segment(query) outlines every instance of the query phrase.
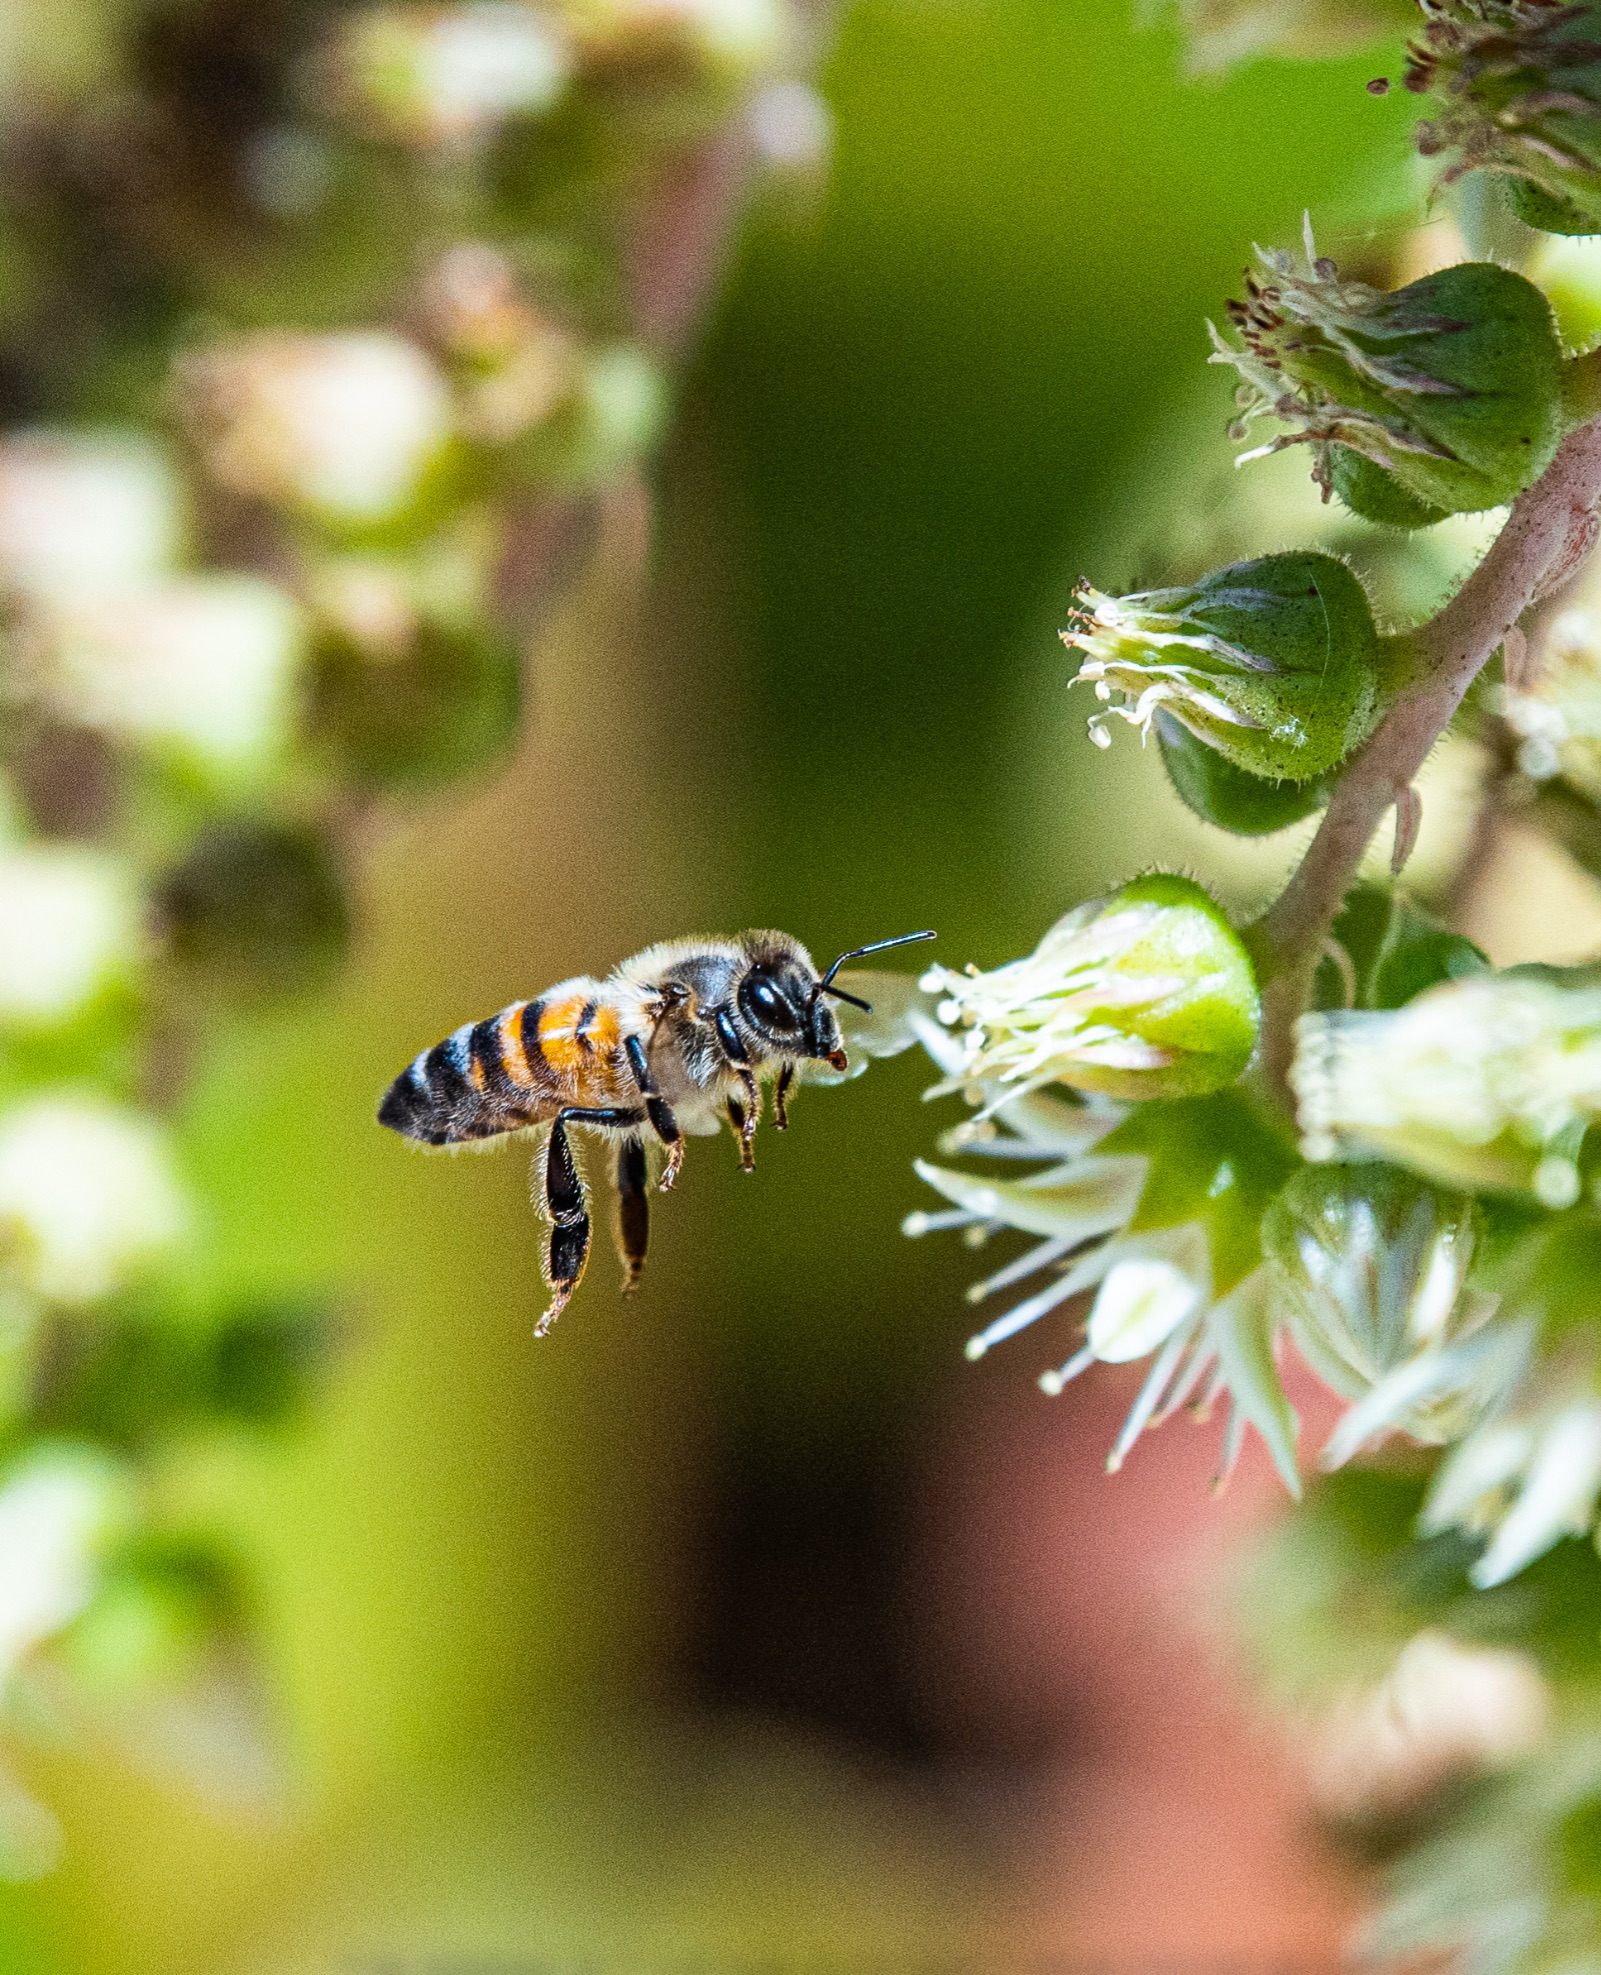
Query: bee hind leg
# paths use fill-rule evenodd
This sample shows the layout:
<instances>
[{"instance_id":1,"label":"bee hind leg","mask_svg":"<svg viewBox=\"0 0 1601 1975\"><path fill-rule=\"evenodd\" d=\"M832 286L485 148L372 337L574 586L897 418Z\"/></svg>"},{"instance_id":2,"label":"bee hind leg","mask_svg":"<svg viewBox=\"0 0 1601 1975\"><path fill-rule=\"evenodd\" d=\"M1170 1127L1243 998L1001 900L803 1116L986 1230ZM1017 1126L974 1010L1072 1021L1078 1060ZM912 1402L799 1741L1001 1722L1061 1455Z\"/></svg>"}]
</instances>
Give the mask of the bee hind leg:
<instances>
[{"instance_id":1,"label":"bee hind leg","mask_svg":"<svg viewBox=\"0 0 1601 1975\"><path fill-rule=\"evenodd\" d=\"M534 1328L536 1338L545 1335L565 1307L582 1276L589 1252L591 1231L586 1190L575 1161L562 1118L557 1117L546 1143L543 1164L543 1203L549 1226L543 1258L543 1271L552 1300Z\"/></svg>"},{"instance_id":2,"label":"bee hind leg","mask_svg":"<svg viewBox=\"0 0 1601 1975\"><path fill-rule=\"evenodd\" d=\"M641 1122L637 1110L588 1110L572 1108L558 1114L546 1143L543 1164L544 1209L550 1225L543 1261L545 1277L551 1291L551 1303L534 1328L536 1337L544 1336L565 1307L583 1275L592 1237L587 1192L565 1129L568 1119L605 1125L629 1125Z\"/></svg>"},{"instance_id":3,"label":"bee hind leg","mask_svg":"<svg viewBox=\"0 0 1601 1975\"><path fill-rule=\"evenodd\" d=\"M649 1230L648 1171L644 1144L639 1138L624 1140L619 1147L616 1170L618 1204L617 1240L624 1270L623 1295L631 1295L638 1286L648 1250Z\"/></svg>"}]
</instances>

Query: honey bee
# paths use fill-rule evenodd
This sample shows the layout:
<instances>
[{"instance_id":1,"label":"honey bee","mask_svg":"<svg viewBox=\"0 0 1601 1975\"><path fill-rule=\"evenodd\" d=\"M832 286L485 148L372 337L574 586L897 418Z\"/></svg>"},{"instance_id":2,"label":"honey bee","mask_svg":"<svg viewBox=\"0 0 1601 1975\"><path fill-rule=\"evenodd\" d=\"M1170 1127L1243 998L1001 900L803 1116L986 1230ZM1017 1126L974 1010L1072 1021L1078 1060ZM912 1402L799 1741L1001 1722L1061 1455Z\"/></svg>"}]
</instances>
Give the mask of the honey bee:
<instances>
[{"instance_id":1,"label":"honey bee","mask_svg":"<svg viewBox=\"0 0 1601 1975\"><path fill-rule=\"evenodd\" d=\"M534 1333L543 1336L570 1299L585 1269L591 1240L588 1192L567 1129L576 1125L616 1143L617 1236L627 1294L637 1286L646 1256L649 1230L647 1138L666 1153L659 1189L671 1188L684 1158L683 1134L715 1134L725 1116L737 1139L742 1167L750 1172L765 1083L775 1079L775 1126L787 1127L787 1097L798 1072L844 1075L850 1066L830 996L871 1014L872 1005L834 982L847 960L935 936L923 931L850 949L820 976L801 942L779 931L751 931L732 939L696 938L660 943L619 965L604 981L581 975L453 1033L417 1057L389 1088L378 1110L379 1123L430 1146L458 1145L549 1126L534 1166L534 1191L547 1223L542 1265L551 1300Z\"/></svg>"}]
</instances>

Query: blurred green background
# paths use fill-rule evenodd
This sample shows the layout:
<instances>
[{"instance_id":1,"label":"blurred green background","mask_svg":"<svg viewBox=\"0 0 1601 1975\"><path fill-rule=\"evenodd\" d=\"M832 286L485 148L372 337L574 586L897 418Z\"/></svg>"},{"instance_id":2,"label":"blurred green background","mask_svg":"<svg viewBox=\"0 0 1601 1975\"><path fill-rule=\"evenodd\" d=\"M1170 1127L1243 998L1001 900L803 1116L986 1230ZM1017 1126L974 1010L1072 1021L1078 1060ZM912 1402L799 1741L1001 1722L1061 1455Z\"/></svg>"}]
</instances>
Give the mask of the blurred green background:
<instances>
[{"instance_id":1,"label":"blurred green background","mask_svg":"<svg viewBox=\"0 0 1601 1975\"><path fill-rule=\"evenodd\" d=\"M824 77L838 138L827 192L757 209L686 388L653 515L614 501L601 558L533 658L533 718L519 757L493 784L384 821L372 836L360 957L332 1002L234 1034L194 1091L185 1138L240 1284L341 1284L349 1334L322 1411L289 1441L186 1447L162 1483L194 1521L232 1531L254 1561L284 1772L240 1799L210 1801L109 1746L27 1753L24 1773L66 1820L67 1864L39 1885L0 1892L0 1967L92 1975L513 1965L673 1968L692 1952L877 1969L934 1948L982 1967L1020 1925L994 1829L962 1779L1040 1757L979 1702L955 1707L922 1642L957 1631L982 1660L982 1614L944 1612L930 1548L965 1416L990 1388L963 1366L960 1253L898 1236L934 1122L917 1100L928 1071L905 1058L838 1092L802 1092L788 1137L764 1130L750 1179L725 1141L695 1142L678 1192L660 1207L644 1293L623 1308L604 1252L549 1342L531 1340L542 1293L522 1155L424 1160L373 1125L375 1097L409 1055L459 1022L668 935L772 922L828 957L843 945L931 924L947 964L1005 958L1101 881L1194 848L1132 744L1103 759L1084 743L1051 630L1081 567L1110 589L1146 575L1119 489L1189 460L1205 335L1252 242L1290 238L1304 204L1331 213L1405 140L1408 107L1363 92L1373 59L1301 69L1263 62L1222 85L1185 82L1172 35L1134 29L1126 0L869 1L847 15ZM996 1370L1017 1409L1040 1406L1028 1360ZM1222 454L1228 388L1214 377L1203 441Z\"/></svg>"}]
</instances>

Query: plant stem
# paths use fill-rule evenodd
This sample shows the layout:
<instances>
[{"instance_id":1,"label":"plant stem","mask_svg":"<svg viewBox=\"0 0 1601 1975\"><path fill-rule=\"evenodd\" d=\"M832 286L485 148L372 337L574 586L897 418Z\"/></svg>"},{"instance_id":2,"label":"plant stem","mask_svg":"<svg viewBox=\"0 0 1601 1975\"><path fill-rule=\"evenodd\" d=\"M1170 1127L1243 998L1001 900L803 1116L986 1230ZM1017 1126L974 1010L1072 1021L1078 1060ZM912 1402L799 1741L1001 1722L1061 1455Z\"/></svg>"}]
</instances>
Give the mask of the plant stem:
<instances>
[{"instance_id":1,"label":"plant stem","mask_svg":"<svg viewBox=\"0 0 1601 1975\"><path fill-rule=\"evenodd\" d=\"M1295 1022L1308 1003L1311 981L1324 941L1383 815L1407 790L1473 681L1508 631L1542 591L1571 573L1596 540L1596 502L1601 496L1601 417L1571 431L1541 478L1515 503L1505 527L1476 570L1438 614L1411 634L1415 675L1342 776L1307 853L1277 901L1250 932L1264 986L1263 1063L1273 1082L1283 1090L1293 1052Z\"/></svg>"}]
</instances>

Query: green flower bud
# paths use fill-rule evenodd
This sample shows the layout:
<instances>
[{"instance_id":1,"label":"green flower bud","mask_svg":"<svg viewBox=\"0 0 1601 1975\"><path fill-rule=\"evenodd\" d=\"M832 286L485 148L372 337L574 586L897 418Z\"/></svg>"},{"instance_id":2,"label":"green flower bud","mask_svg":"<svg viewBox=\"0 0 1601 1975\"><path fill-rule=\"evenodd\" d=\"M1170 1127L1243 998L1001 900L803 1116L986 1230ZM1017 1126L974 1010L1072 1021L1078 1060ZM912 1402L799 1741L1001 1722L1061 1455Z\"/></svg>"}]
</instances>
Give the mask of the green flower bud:
<instances>
[{"instance_id":1,"label":"green flower bud","mask_svg":"<svg viewBox=\"0 0 1601 1975\"><path fill-rule=\"evenodd\" d=\"M1382 649L1364 589L1346 565L1327 555L1299 551L1231 565L1190 586L1113 598L1081 584L1064 643L1083 654L1075 682L1090 682L1109 709L1147 733L1158 707L1247 774L1273 781L1307 782L1333 767L1370 732L1377 719L1385 673ZM1089 728L1098 745L1108 746L1107 715L1097 715Z\"/></svg>"},{"instance_id":2,"label":"green flower bud","mask_svg":"<svg viewBox=\"0 0 1601 1975\"><path fill-rule=\"evenodd\" d=\"M1493 1311L1495 1300L1468 1287L1476 1243L1476 1211L1470 1198L1443 1194L1395 1168L1374 1164L1301 1168L1263 1217L1262 1239L1278 1298L1304 1358L1332 1390L1351 1400L1367 1401L1388 1384L1393 1400L1371 1424L1359 1409L1353 1423L1357 1435L1336 1434L1335 1454L1351 1451L1380 1426L1436 1444L1458 1437L1483 1408L1484 1396L1475 1388L1473 1361L1449 1348Z\"/></svg>"},{"instance_id":3,"label":"green flower bud","mask_svg":"<svg viewBox=\"0 0 1601 1975\"><path fill-rule=\"evenodd\" d=\"M1417 94L1432 90L1444 99L1440 116L1418 125L1417 142L1423 156L1448 158L1445 183L1480 169L1505 179L1513 209L1528 225L1558 234L1587 234L1601 231L1601 6L1594 0L1558 4L1556 0L1426 0L1428 20L1410 50L1405 86Z\"/></svg>"},{"instance_id":4,"label":"green flower bud","mask_svg":"<svg viewBox=\"0 0 1601 1975\"><path fill-rule=\"evenodd\" d=\"M222 1641L240 1637L244 1622L243 1588L231 1559L200 1543L148 1538L134 1541L109 1565L93 1598L63 1637L60 1655L76 1682L100 1695L124 1695L156 1683L173 1684L195 1673L199 1662Z\"/></svg>"},{"instance_id":5,"label":"green flower bud","mask_svg":"<svg viewBox=\"0 0 1601 1975\"><path fill-rule=\"evenodd\" d=\"M183 966L227 992L291 992L319 985L342 962L349 942L349 912L339 871L327 844L315 832L298 827L247 819L217 822L208 829L156 888L156 909L171 955Z\"/></svg>"},{"instance_id":6,"label":"green flower bud","mask_svg":"<svg viewBox=\"0 0 1601 1975\"><path fill-rule=\"evenodd\" d=\"M1202 819L1236 835L1263 836L1283 830L1323 806L1329 795L1324 778L1304 782L1270 781L1237 767L1224 755L1195 737L1170 712L1158 707L1153 722L1170 783L1186 806Z\"/></svg>"},{"instance_id":7,"label":"green flower bud","mask_svg":"<svg viewBox=\"0 0 1601 1975\"><path fill-rule=\"evenodd\" d=\"M1470 976L1440 984L1397 1010L1319 1012L1302 1018L1292 1073L1307 1156L1314 1159L1366 1154L1394 1160L1446 1185L1463 1189L1528 1193L1553 1210L1573 1205L1581 1191L1579 1155L1587 1127L1601 1112L1601 991L1588 976L1565 977L1556 970Z\"/></svg>"},{"instance_id":8,"label":"green flower bud","mask_svg":"<svg viewBox=\"0 0 1601 1975\"><path fill-rule=\"evenodd\" d=\"M420 612L399 621L393 637L374 638L345 627L326 626L311 651L313 733L332 747L346 773L371 788L420 789L457 778L483 765L515 739L521 706L521 666L513 645L474 625Z\"/></svg>"},{"instance_id":9,"label":"green flower bud","mask_svg":"<svg viewBox=\"0 0 1601 1975\"><path fill-rule=\"evenodd\" d=\"M1156 873L1136 880L1111 897L1088 903L1057 921L1031 956L987 972L956 973L938 966L922 978L925 989L940 994L939 1019L962 1032L963 1058L950 1083L956 1088L993 1082L1020 1094L1053 1083L1114 1096L1139 1099L1199 1095L1231 1083L1248 1064L1261 1018L1257 988L1246 951L1215 900L1186 878Z\"/></svg>"},{"instance_id":10,"label":"green flower bud","mask_svg":"<svg viewBox=\"0 0 1601 1975\"><path fill-rule=\"evenodd\" d=\"M1445 269L1391 294L1339 277L1332 261L1317 257L1309 234L1304 273L1287 251L1263 252L1264 279L1247 275L1247 300L1229 303L1229 317L1244 346L1236 349L1213 329L1214 361L1231 365L1241 376L1234 436L1243 437L1251 419L1267 414L1291 429L1240 458L1241 462L1303 442L1313 447L1315 481L1370 519L1406 527L1505 504L1534 481L1554 454L1562 432L1562 354L1549 304L1534 284L1496 264L1469 263Z\"/></svg>"}]
</instances>

